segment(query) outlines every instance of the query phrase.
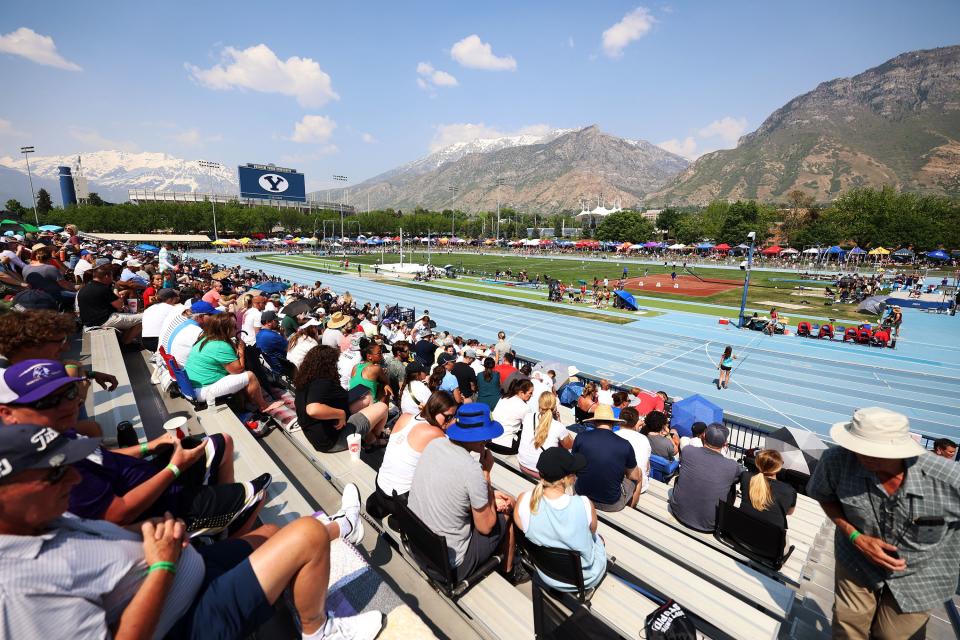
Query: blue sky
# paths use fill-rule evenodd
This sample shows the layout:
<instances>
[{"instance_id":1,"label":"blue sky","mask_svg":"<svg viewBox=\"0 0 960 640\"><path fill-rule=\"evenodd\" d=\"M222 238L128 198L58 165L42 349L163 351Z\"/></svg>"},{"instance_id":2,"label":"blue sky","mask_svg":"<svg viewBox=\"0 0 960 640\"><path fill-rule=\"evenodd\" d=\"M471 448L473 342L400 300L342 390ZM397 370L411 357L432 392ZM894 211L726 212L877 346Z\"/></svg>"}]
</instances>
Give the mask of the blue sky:
<instances>
[{"instance_id":1,"label":"blue sky","mask_svg":"<svg viewBox=\"0 0 960 640\"><path fill-rule=\"evenodd\" d=\"M756 128L771 111L823 81L858 73L903 52L960 43L960 1L778 2L493 2L475 3L165 2L41 2L6 4L0 18L0 76L5 97L0 102L0 155L15 155L20 145L34 144L39 156L109 149L166 152L182 158L205 158L225 163L274 162L304 171L309 189L333 186L332 174L348 175L352 184L421 156L443 144L481 135L598 124L604 131L624 137L645 139L692 157L712 149L733 146L738 136Z\"/></svg>"}]
</instances>

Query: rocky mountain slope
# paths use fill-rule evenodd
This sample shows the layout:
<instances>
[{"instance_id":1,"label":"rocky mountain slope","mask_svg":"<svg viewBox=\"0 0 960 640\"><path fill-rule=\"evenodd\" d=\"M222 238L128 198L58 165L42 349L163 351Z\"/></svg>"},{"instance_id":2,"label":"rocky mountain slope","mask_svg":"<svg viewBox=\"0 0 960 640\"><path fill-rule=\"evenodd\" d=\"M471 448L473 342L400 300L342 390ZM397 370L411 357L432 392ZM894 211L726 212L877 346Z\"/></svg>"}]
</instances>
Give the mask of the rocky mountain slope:
<instances>
[{"instance_id":1,"label":"rocky mountain slope","mask_svg":"<svg viewBox=\"0 0 960 640\"><path fill-rule=\"evenodd\" d=\"M475 141L461 147L446 149L350 187L348 200L364 209L369 195L370 208L390 207L407 210L418 206L432 209L455 208L469 212L495 209L498 201L497 178L502 180L498 196L502 205L528 212L552 213L579 210L581 199L592 203L600 193L608 204L618 199L626 207L639 204L645 195L660 187L687 166L687 161L648 142L628 140L602 133L596 125L577 130L556 132L531 144L526 141ZM311 199L334 200L340 197L341 190L312 192ZM455 196L451 186L459 188Z\"/></svg>"},{"instance_id":2,"label":"rocky mountain slope","mask_svg":"<svg viewBox=\"0 0 960 640\"><path fill-rule=\"evenodd\" d=\"M701 157L665 188L647 198L649 204L704 204L714 199L756 198L765 201L783 201L787 193L798 188L824 203L852 187L892 185L903 190L960 195L960 46L905 53L856 76L829 81L794 99L770 115L756 131L742 137L735 149L718 151Z\"/></svg>"}]
</instances>

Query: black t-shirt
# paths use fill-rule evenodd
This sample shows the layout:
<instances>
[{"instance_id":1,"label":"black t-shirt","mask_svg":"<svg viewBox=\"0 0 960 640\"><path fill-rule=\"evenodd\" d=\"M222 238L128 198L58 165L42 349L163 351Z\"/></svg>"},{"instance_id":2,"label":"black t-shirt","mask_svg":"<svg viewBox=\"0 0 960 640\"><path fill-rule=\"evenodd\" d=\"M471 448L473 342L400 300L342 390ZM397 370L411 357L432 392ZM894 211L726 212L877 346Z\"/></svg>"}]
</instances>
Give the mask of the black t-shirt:
<instances>
[{"instance_id":1,"label":"black t-shirt","mask_svg":"<svg viewBox=\"0 0 960 640\"><path fill-rule=\"evenodd\" d=\"M110 285L95 281L91 281L80 289L77 295L77 300L81 321L85 327L95 327L102 326L112 314L118 312L112 303L118 299Z\"/></svg>"},{"instance_id":2,"label":"black t-shirt","mask_svg":"<svg viewBox=\"0 0 960 640\"><path fill-rule=\"evenodd\" d=\"M622 438L609 429L598 429L583 432L576 436L572 449L573 453L581 453L587 458L587 465L577 476L575 488L578 495L586 496L595 502L610 504L617 503L621 495L621 486L626 470L638 467L633 447L626 439Z\"/></svg>"},{"instance_id":3,"label":"black t-shirt","mask_svg":"<svg viewBox=\"0 0 960 640\"><path fill-rule=\"evenodd\" d=\"M297 390L295 397L295 405L299 424L307 438L318 451L325 451L331 448L337 441L341 431L335 428L337 420L333 419L319 420L307 415L306 406L313 403L324 404L333 408L343 410L349 417L349 408L348 393L340 385L338 380L318 379L310 382L306 390Z\"/></svg>"},{"instance_id":4,"label":"black t-shirt","mask_svg":"<svg viewBox=\"0 0 960 640\"><path fill-rule=\"evenodd\" d=\"M477 378L472 366L463 362L457 362L453 365L452 374L456 377L461 394L466 397L472 396L477 384Z\"/></svg>"},{"instance_id":5,"label":"black t-shirt","mask_svg":"<svg viewBox=\"0 0 960 640\"><path fill-rule=\"evenodd\" d=\"M787 529L786 513L797 504L797 492L795 488L788 484L778 480L771 480L770 484L774 502L765 511L758 511L749 500L749 486L750 480L756 473L743 474L740 485L741 495L740 508L751 515L783 528Z\"/></svg>"},{"instance_id":6,"label":"black t-shirt","mask_svg":"<svg viewBox=\"0 0 960 640\"><path fill-rule=\"evenodd\" d=\"M426 340L419 340L414 347L414 352L417 358L426 366L431 369L435 363L435 353L438 347L437 345L430 341Z\"/></svg>"}]
</instances>

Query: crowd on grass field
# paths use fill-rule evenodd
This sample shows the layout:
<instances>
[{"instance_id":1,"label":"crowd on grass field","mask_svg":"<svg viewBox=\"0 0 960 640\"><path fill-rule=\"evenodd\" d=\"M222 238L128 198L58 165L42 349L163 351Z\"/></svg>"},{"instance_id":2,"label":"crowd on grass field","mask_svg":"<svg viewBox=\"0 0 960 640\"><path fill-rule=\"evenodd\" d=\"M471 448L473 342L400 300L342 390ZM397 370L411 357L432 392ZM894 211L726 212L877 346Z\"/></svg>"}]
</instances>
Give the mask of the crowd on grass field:
<instances>
[{"instance_id":1,"label":"crowd on grass field","mask_svg":"<svg viewBox=\"0 0 960 640\"><path fill-rule=\"evenodd\" d=\"M378 611L340 619L325 612L331 539L362 540L361 508L377 519L408 509L446 541L450 567L460 581L497 553L503 560L500 569L513 584L530 578L516 556L518 539L579 553L586 587L597 585L607 568L604 542L597 534L597 513L631 509L650 486L650 455L681 462L668 504L673 517L693 531L713 532L721 500L783 531L797 503L797 488L777 478L785 463L778 451L760 450L749 472L728 451L726 425L697 423L687 439L670 429L671 400L665 391L615 390L608 380L586 384L573 405L573 420L563 420L557 392L575 371L521 366L505 329L490 343L440 330L427 311L414 318L400 308L360 301L321 283L286 286L257 271L177 255L168 245L155 254L83 238L70 226L63 233L3 238L4 284L14 296L0 319L0 556L0 631L10 637L57 636L66 627L85 635L200 637L211 629L223 629L223 637L241 637L269 617L284 590L291 586L292 604L304 638L373 638L384 624ZM831 429L836 446L825 453L805 488L837 526L834 628L836 637L908 637L925 624L929 612L956 592L960 550L960 476L955 443L942 439L931 454L912 441L906 416L884 409L867 407ZM270 476L235 482L232 440L226 436L178 439L172 435L112 448L102 441L100 425L82 410L91 383L113 389L117 379L65 358L78 324L86 331L110 328L127 351L147 350L163 371L169 363L202 402L225 400L252 424L274 421L286 430L300 429L313 447L326 454L344 452L355 435L367 452L383 449L374 493L363 498L354 484L345 486L342 507L334 516L303 517L282 528L257 524ZM534 484L518 497L494 489L490 477L496 455L511 459ZM542 574L538 578L563 591L575 588Z\"/></svg>"}]
</instances>

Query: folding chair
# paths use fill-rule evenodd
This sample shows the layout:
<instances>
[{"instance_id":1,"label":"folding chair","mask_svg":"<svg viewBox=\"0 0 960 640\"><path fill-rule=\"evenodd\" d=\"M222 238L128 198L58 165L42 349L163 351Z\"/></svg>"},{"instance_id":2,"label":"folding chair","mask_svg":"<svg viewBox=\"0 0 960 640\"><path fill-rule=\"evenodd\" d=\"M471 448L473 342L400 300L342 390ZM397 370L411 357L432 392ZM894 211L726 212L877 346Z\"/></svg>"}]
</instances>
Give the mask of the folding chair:
<instances>
[{"instance_id":1,"label":"folding chair","mask_svg":"<svg viewBox=\"0 0 960 640\"><path fill-rule=\"evenodd\" d=\"M663 457L653 454L650 457L650 477L656 480L667 483L675 477L679 473L680 461L677 459L670 461Z\"/></svg>"},{"instance_id":2,"label":"folding chair","mask_svg":"<svg viewBox=\"0 0 960 640\"><path fill-rule=\"evenodd\" d=\"M795 548L792 544L784 553L786 545L786 530L771 523L755 517L736 507L730 502L720 501L717 506L716 515L716 528L714 535L718 541L743 555L761 567L776 571L780 570Z\"/></svg>"}]
</instances>

